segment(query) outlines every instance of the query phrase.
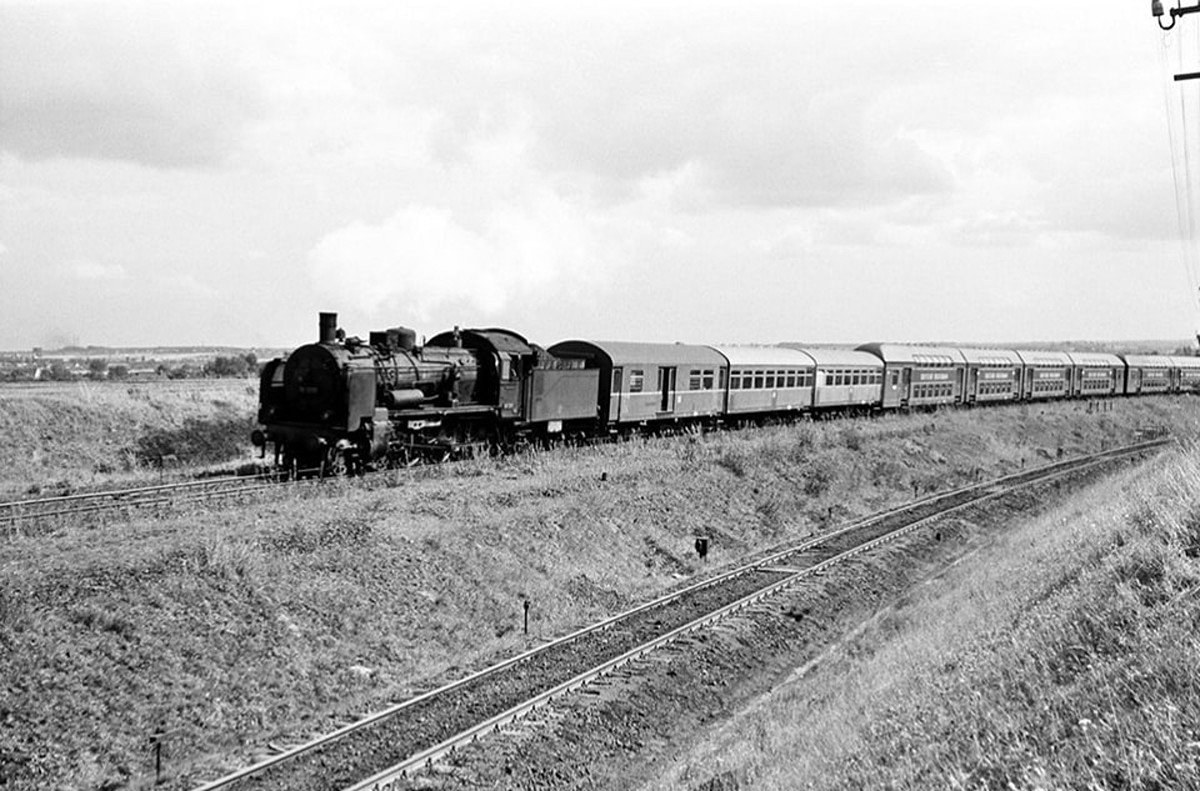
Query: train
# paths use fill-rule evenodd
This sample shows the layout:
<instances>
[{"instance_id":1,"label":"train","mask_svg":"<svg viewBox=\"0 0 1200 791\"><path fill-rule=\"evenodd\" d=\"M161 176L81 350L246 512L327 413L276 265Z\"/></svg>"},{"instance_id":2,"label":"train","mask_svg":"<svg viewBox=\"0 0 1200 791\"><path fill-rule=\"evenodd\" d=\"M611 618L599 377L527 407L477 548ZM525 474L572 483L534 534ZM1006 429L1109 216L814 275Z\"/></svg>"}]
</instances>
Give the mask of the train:
<instances>
[{"instance_id":1,"label":"train","mask_svg":"<svg viewBox=\"0 0 1200 791\"><path fill-rule=\"evenodd\" d=\"M883 412L1004 403L1200 392L1200 357L865 343L854 348L712 345L566 339L543 349L516 332L502 328L452 329L417 345L415 331L400 326L370 333L365 341L337 328L337 313L320 313L317 340L265 364L261 373L258 423L250 439L264 454L273 453L275 467L293 472L354 473L374 468L504 451L531 443L763 421L784 417Z\"/></svg>"}]
</instances>

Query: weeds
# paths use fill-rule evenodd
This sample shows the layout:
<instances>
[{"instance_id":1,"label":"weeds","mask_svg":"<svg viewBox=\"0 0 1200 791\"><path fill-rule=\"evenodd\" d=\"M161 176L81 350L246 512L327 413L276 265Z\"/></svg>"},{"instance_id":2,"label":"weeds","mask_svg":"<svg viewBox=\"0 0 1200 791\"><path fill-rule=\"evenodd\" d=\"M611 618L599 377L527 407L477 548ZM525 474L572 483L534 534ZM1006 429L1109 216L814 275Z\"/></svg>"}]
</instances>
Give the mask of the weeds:
<instances>
[{"instance_id":1,"label":"weeds","mask_svg":"<svg viewBox=\"0 0 1200 791\"><path fill-rule=\"evenodd\" d=\"M994 550L959 568L941 594L914 605L905 619L910 625L859 650L861 664L829 670L807 686L785 689L756 720L738 729L748 734L722 750L726 769L756 778L747 788L928 787L967 788L1190 788L1200 776L1200 659L1200 561L1188 554L1200 519L1200 456L1191 454L1151 474L1130 473L1124 487L1101 502L1084 502L1074 511L1049 516L1003 540Z\"/></svg>"},{"instance_id":2,"label":"weeds","mask_svg":"<svg viewBox=\"0 0 1200 791\"><path fill-rule=\"evenodd\" d=\"M315 718L369 709L471 667L657 595L698 568L694 536L710 536L709 568L787 537L806 535L913 497L909 483L921 469L940 480L972 464L990 477L1016 468L1019 410L999 408L971 415L939 414L931 434L928 415L855 421L802 422L782 427L556 450L357 480L304 497L285 486L271 499L162 515L139 514L96 531L70 524L36 540L16 534L0 543L0 676L9 682L2 734L21 734L23 755L83 755L103 732L106 751L87 772L23 760L9 784L16 788L141 784L148 722L164 710L186 727L174 746L181 761L238 751L265 732L303 730ZM1038 754L1000 749L1026 725L1021 714L987 691L993 677L1017 700L1058 700L1030 678L988 673L990 657L1039 656L1043 646L1005 626L1019 620L988 599L1019 584L981 586L925 640L957 649L937 654L938 682L911 690L875 687L867 699L894 702L894 717L858 707L824 722L818 732L843 737L821 746L863 785L874 785L871 752L837 752L877 737L896 778L919 764L947 768L925 785L944 786L950 771L981 778L1005 760L1015 767L1005 778L1033 777L1034 760L1053 779L1061 767ZM1187 685L1172 675L1184 638L1200 629L1185 547L1196 544L1200 510L1178 515L1162 503L1198 486L1186 476L1145 497L1126 496L1149 530L1177 530L1177 558L1156 569L1127 562L1128 583L1105 580L1123 598L1070 623L1071 578L1035 607L1048 624L1062 610L1063 643L1045 648L1068 695L1104 680L1097 663L1116 656L1097 629L1110 617L1125 630L1118 646L1157 644L1164 653L1155 683L1175 683L1178 722L1194 716ZM112 396L98 387L88 409L28 402L0 419L23 452L21 474L60 470L64 488L79 482L147 435L154 450L191 454L189 429L236 418L212 399ZM1062 554L1104 568L1109 556L1143 540L1138 528L1100 531L1103 554L1080 542ZM1126 438L1139 423L1193 420L1130 403L1112 415L1111 440ZM1028 442L1048 448L1072 416L1030 415ZM925 668L919 644L893 659L892 677ZM755 751L783 750L771 723L753 732ZM1145 630L1132 619L1146 612L1179 624L1176 632ZM1089 718L1088 735L1107 733L1099 701L1072 721ZM254 394L234 390L218 397L251 414ZM728 775L750 783L773 776L755 763ZM812 764L806 747L765 765ZM972 652L969 627L998 638ZM1132 691L1153 707L1164 699L1139 686ZM530 601L530 636L524 636L521 601ZM1079 447L1101 439L1086 422ZM1170 592L1145 598L1134 584ZM942 708L945 696L966 701L959 709ZM1043 737L1059 726L1048 720L1035 731ZM921 716L901 716L911 701Z\"/></svg>"}]
</instances>

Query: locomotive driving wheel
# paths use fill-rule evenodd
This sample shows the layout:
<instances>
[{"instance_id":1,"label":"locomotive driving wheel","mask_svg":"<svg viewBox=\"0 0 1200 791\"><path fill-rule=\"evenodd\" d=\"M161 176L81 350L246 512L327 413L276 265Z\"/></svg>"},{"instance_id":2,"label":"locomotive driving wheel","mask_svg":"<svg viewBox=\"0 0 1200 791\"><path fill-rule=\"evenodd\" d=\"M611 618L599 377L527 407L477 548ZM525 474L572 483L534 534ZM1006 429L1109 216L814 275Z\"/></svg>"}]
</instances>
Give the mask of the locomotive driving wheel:
<instances>
[{"instance_id":1,"label":"locomotive driving wheel","mask_svg":"<svg viewBox=\"0 0 1200 791\"><path fill-rule=\"evenodd\" d=\"M333 477L352 476L358 474L361 468L355 453L349 449L340 449L332 446L327 452L321 464L321 477Z\"/></svg>"}]
</instances>

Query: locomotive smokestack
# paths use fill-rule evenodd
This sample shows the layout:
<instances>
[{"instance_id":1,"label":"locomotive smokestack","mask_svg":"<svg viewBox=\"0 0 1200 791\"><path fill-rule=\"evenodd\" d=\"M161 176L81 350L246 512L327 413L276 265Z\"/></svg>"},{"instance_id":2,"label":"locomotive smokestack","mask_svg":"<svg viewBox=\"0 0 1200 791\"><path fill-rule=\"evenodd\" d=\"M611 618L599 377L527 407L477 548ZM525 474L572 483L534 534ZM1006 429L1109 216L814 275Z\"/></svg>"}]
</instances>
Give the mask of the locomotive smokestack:
<instances>
[{"instance_id":1,"label":"locomotive smokestack","mask_svg":"<svg viewBox=\"0 0 1200 791\"><path fill-rule=\"evenodd\" d=\"M337 313L329 312L321 312L319 315L319 343L326 344L331 344L336 342L337 330Z\"/></svg>"}]
</instances>

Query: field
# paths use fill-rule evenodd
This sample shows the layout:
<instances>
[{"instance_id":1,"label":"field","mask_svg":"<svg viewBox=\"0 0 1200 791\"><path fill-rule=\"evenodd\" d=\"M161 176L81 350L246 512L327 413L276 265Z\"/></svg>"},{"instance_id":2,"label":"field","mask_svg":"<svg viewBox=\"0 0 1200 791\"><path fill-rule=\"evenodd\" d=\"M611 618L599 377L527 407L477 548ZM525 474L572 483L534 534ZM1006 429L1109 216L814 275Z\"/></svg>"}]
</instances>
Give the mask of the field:
<instances>
[{"instance_id":1,"label":"field","mask_svg":"<svg viewBox=\"0 0 1200 791\"><path fill-rule=\"evenodd\" d=\"M920 494L1072 454L1128 442L1142 429L1165 425L1184 438L1198 435L1195 398L1115 401L1107 412L1085 403L1013 407L818 423L584 448L451 465L335 483L314 492L293 486L248 502L10 531L0 543L0 783L15 788L150 788L155 781L150 736L162 730L167 787L185 787L198 770L228 768L262 753L268 741L326 726L335 719L369 710L659 593L682 580L786 537L807 535ZM128 471L96 472L96 465L117 465L146 434L191 437L195 426L250 424L254 400L243 383L224 392L79 395L69 423L86 431L41 434L63 419L43 398L0 398L0 419L25 428L26 451L53 435L65 467L28 463L12 476L17 487L46 470L67 481L158 474L132 457ZM786 788L796 778L770 779L775 753L745 762L745 779ZM206 464L238 464L249 456L236 442L225 453L197 454ZM706 568L692 550L697 534L713 541ZM522 634L523 602L530 602L530 635ZM700 753L689 766L705 767Z\"/></svg>"},{"instance_id":2,"label":"field","mask_svg":"<svg viewBox=\"0 0 1200 791\"><path fill-rule=\"evenodd\" d=\"M149 482L214 466L234 467L252 461L248 438L255 425L257 382L251 379L189 380L140 383L96 382L0 384L0 435L8 440L0 447L0 499L6 500L46 493L61 493L82 488Z\"/></svg>"}]
</instances>

